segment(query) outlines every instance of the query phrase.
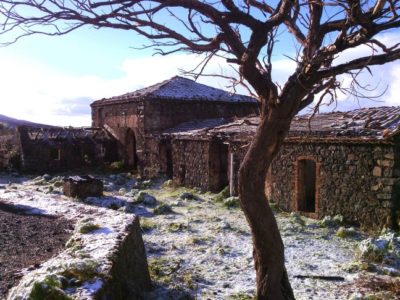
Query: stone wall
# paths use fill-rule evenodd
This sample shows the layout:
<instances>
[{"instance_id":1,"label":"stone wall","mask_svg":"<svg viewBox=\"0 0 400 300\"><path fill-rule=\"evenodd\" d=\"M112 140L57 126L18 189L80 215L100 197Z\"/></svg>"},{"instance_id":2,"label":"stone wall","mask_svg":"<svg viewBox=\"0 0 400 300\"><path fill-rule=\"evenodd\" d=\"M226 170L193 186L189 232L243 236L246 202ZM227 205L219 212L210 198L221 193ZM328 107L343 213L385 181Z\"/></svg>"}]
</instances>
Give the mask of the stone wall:
<instances>
[{"instance_id":1,"label":"stone wall","mask_svg":"<svg viewBox=\"0 0 400 300\"><path fill-rule=\"evenodd\" d=\"M92 105L92 119L94 127L103 127L113 135L118 141L119 146L118 151L119 156L124 159L127 166L139 169L140 173L146 176L154 176L160 172L166 171L165 162L159 162L155 156L160 154L162 159L165 155L161 145L156 141L150 141L151 137L145 136L157 133L182 123L194 120L224 117L240 117L259 112L257 103L234 102L190 101L182 101L161 99L141 99L136 101L116 102L109 101L109 102Z\"/></svg>"},{"instance_id":2,"label":"stone wall","mask_svg":"<svg viewBox=\"0 0 400 300\"><path fill-rule=\"evenodd\" d=\"M104 127L118 142L118 156L123 159L126 165L135 169L140 166L140 161L143 161L144 143L144 128L143 101L129 102L123 103L117 103L108 102L104 104L97 104L92 106L92 125L95 127Z\"/></svg>"},{"instance_id":3,"label":"stone wall","mask_svg":"<svg viewBox=\"0 0 400 300\"><path fill-rule=\"evenodd\" d=\"M252 114L258 113L258 103L235 102L197 101L181 101L149 99L145 103L144 114L145 112L145 127L146 133L151 132L159 131L163 129L171 128L181 123L196 120L224 117L231 117L235 116L240 117L246 116Z\"/></svg>"},{"instance_id":4,"label":"stone wall","mask_svg":"<svg viewBox=\"0 0 400 300\"><path fill-rule=\"evenodd\" d=\"M92 106L92 127L101 127L107 124L112 127L115 128L125 127L134 128L138 127L139 122L138 117L142 112L141 110L142 106L141 102L117 103L108 103L103 105L99 104Z\"/></svg>"},{"instance_id":5,"label":"stone wall","mask_svg":"<svg viewBox=\"0 0 400 300\"><path fill-rule=\"evenodd\" d=\"M322 218L323 216L341 214L345 219L367 227L380 227L390 222L393 186L397 179L394 174L395 148L389 145L377 144L345 144L285 143L271 167L271 200L275 202L283 209L289 211L294 211L298 209L298 202L301 185L298 176L298 160L304 158L315 161L317 170L316 187L316 198L315 217Z\"/></svg>"},{"instance_id":6,"label":"stone wall","mask_svg":"<svg viewBox=\"0 0 400 300\"><path fill-rule=\"evenodd\" d=\"M166 157L166 153L163 148L163 146L166 142L161 137L155 136L145 136L145 145L146 151L143 156L143 175L150 178L155 177L159 175L167 175L166 164L167 166ZM172 160L172 152L170 151L171 155L170 159ZM172 178L172 173L168 177Z\"/></svg>"},{"instance_id":7,"label":"stone wall","mask_svg":"<svg viewBox=\"0 0 400 300\"><path fill-rule=\"evenodd\" d=\"M106 162L111 162L117 159L116 154L116 145L115 141L109 140L101 142L97 142L89 139L77 140L71 141L67 139L45 140L34 140L30 139L27 132L20 126L19 132L21 147L21 151L22 169L27 172L58 172L76 169L89 168L102 166Z\"/></svg>"},{"instance_id":8,"label":"stone wall","mask_svg":"<svg viewBox=\"0 0 400 300\"><path fill-rule=\"evenodd\" d=\"M20 146L17 132L15 128L9 128L1 124L0 125L0 170L14 168L18 169L20 166Z\"/></svg>"},{"instance_id":9,"label":"stone wall","mask_svg":"<svg viewBox=\"0 0 400 300\"><path fill-rule=\"evenodd\" d=\"M135 215L118 212L108 208L92 206L88 211L87 205L77 201L67 201L64 197L56 198L50 195L41 197L39 201L32 202L28 197L18 197L13 193L8 193L3 200L14 205L33 206L39 211L46 212L46 215L57 217L61 216L76 222L75 229L64 250L57 255L24 273L18 284L11 289L8 295L7 300L24 299L67 299L108 300L145 299L144 294L150 291L152 286L147 261L139 220ZM88 231L81 230L90 226L94 227Z\"/></svg>"},{"instance_id":10,"label":"stone wall","mask_svg":"<svg viewBox=\"0 0 400 300\"><path fill-rule=\"evenodd\" d=\"M98 299L142 299L144 293L150 290L152 286L147 263L146 253L142 237L142 232L139 223L139 219L135 217L135 221L126 228L127 234L123 240L119 242L116 253L112 257L112 267L110 271L110 277L104 288L93 298Z\"/></svg>"},{"instance_id":11,"label":"stone wall","mask_svg":"<svg viewBox=\"0 0 400 300\"><path fill-rule=\"evenodd\" d=\"M384 226L396 227L399 221L400 203L400 144L394 145L379 143L370 144L330 143L292 143L286 142L274 160L268 173L265 189L267 198L276 203L285 211L301 211L299 204L300 194L304 188L299 177L299 160L305 159L315 161L316 177L316 195L315 212L301 212L311 217L318 218L340 214L344 216L345 220L370 228L380 228ZM233 169L229 172L230 176L231 194L237 195L237 176L240 164L247 150L246 143L232 143L230 145L230 165Z\"/></svg>"},{"instance_id":12,"label":"stone wall","mask_svg":"<svg viewBox=\"0 0 400 300\"><path fill-rule=\"evenodd\" d=\"M204 190L209 190L210 186L209 166L210 148L210 141L194 140L188 140L181 139L177 140L173 140L172 143L173 173L173 178L178 184L193 187L198 187Z\"/></svg>"}]
</instances>

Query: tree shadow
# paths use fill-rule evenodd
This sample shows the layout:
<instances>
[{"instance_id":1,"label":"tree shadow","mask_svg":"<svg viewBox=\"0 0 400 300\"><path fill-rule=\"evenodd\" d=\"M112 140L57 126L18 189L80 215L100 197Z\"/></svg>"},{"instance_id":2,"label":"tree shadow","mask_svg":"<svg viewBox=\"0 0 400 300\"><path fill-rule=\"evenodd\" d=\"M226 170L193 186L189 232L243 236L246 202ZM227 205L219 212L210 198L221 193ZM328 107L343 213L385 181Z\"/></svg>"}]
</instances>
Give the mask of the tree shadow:
<instances>
[{"instance_id":1,"label":"tree shadow","mask_svg":"<svg viewBox=\"0 0 400 300\"><path fill-rule=\"evenodd\" d=\"M36 208L31 206L25 205L15 204L11 204L0 201L0 210L11 213L19 215L33 216L37 216L47 218L54 219L58 218L58 216L50 215L44 210Z\"/></svg>"},{"instance_id":2,"label":"tree shadow","mask_svg":"<svg viewBox=\"0 0 400 300\"><path fill-rule=\"evenodd\" d=\"M120 210L126 213L129 213L145 217L152 217L154 216L153 212L149 211L147 207L139 203L135 203L115 196L104 196L102 197L88 197L80 201L83 203L94 206L107 208L115 210Z\"/></svg>"}]
</instances>

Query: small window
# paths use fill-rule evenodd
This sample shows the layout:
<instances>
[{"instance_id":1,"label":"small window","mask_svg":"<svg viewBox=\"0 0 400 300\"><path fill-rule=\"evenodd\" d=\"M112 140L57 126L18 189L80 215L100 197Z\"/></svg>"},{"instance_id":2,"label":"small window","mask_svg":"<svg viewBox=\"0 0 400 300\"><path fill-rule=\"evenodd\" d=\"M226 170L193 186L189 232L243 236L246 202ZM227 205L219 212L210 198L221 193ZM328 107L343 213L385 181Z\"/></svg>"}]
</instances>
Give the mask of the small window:
<instances>
[{"instance_id":1,"label":"small window","mask_svg":"<svg viewBox=\"0 0 400 300\"><path fill-rule=\"evenodd\" d=\"M316 182L317 178L316 173L316 164L314 160L308 159L302 159L298 161L297 176L297 207L299 211L305 212L316 213Z\"/></svg>"},{"instance_id":2,"label":"small window","mask_svg":"<svg viewBox=\"0 0 400 300\"><path fill-rule=\"evenodd\" d=\"M54 160L60 160L61 158L61 150L59 149L51 149L50 152L50 158Z\"/></svg>"}]
</instances>

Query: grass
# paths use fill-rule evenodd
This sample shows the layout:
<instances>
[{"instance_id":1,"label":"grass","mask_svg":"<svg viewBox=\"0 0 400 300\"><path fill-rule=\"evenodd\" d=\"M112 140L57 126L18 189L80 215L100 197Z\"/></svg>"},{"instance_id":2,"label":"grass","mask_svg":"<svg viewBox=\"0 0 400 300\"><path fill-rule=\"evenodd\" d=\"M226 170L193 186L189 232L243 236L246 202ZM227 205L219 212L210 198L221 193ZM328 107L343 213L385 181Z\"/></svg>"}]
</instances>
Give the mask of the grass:
<instances>
[{"instance_id":1,"label":"grass","mask_svg":"<svg viewBox=\"0 0 400 300\"><path fill-rule=\"evenodd\" d=\"M186 192L194 195L198 194L196 190L184 187L163 186L158 190L152 190L152 191L157 199L159 199L178 198L181 194Z\"/></svg>"},{"instance_id":2,"label":"grass","mask_svg":"<svg viewBox=\"0 0 400 300\"><path fill-rule=\"evenodd\" d=\"M89 259L84 259L76 261L69 263L68 263L64 266L64 270L61 275L69 279L73 278L77 279L80 281L85 281L94 278L98 273L96 268L100 265L96 261Z\"/></svg>"},{"instance_id":3,"label":"grass","mask_svg":"<svg viewBox=\"0 0 400 300\"><path fill-rule=\"evenodd\" d=\"M171 282L173 278L176 273L181 267L181 260L177 259L177 260L172 259L158 258L152 258L154 259L149 259L148 264L150 275L152 279L161 283L165 283L167 284Z\"/></svg>"},{"instance_id":4,"label":"grass","mask_svg":"<svg viewBox=\"0 0 400 300\"><path fill-rule=\"evenodd\" d=\"M187 224L181 223L170 223L169 225L168 223L167 230L170 232L181 232L185 230L188 230L188 228Z\"/></svg>"},{"instance_id":5,"label":"grass","mask_svg":"<svg viewBox=\"0 0 400 300\"><path fill-rule=\"evenodd\" d=\"M160 204L155 208L154 208L153 212L155 215L168 214L173 213L173 211L171 207L167 204L163 203L161 204Z\"/></svg>"},{"instance_id":6,"label":"grass","mask_svg":"<svg viewBox=\"0 0 400 300\"><path fill-rule=\"evenodd\" d=\"M43 281L38 281L34 283L31 291L29 297L30 300L41 300L45 299L52 300L72 300L72 298L65 294L65 292L61 289L62 285L59 279L54 275L47 275Z\"/></svg>"},{"instance_id":7,"label":"grass","mask_svg":"<svg viewBox=\"0 0 400 300\"><path fill-rule=\"evenodd\" d=\"M92 232L101 228L100 225L93 223L89 222L91 223L86 223L82 224L79 228L79 233L86 234Z\"/></svg>"},{"instance_id":8,"label":"grass","mask_svg":"<svg viewBox=\"0 0 400 300\"><path fill-rule=\"evenodd\" d=\"M149 219L143 219L143 217L140 221L140 226L143 232L149 232L156 228L157 228L157 224Z\"/></svg>"},{"instance_id":9,"label":"grass","mask_svg":"<svg viewBox=\"0 0 400 300\"><path fill-rule=\"evenodd\" d=\"M215 240L211 237L195 236L193 236L188 239L188 243L194 245L205 245L207 242Z\"/></svg>"},{"instance_id":10,"label":"grass","mask_svg":"<svg viewBox=\"0 0 400 300\"><path fill-rule=\"evenodd\" d=\"M249 300L256 299L255 296L249 294L243 293L239 292L241 293L239 293L228 295L230 296L226 299L237 300Z\"/></svg>"},{"instance_id":11,"label":"grass","mask_svg":"<svg viewBox=\"0 0 400 300\"><path fill-rule=\"evenodd\" d=\"M227 186L222 190L218 193L218 194L214 196L213 200L216 202L223 202L226 198L230 197L230 193L229 186Z\"/></svg>"}]
</instances>

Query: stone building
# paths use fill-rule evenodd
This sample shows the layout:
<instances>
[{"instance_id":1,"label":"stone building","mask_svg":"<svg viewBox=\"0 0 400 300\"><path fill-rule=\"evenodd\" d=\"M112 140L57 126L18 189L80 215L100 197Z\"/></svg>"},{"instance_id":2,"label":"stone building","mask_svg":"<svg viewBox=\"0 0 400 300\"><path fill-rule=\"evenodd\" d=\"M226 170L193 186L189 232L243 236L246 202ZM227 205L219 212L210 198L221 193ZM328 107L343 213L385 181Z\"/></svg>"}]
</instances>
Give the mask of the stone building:
<instances>
[{"instance_id":1,"label":"stone building","mask_svg":"<svg viewBox=\"0 0 400 300\"><path fill-rule=\"evenodd\" d=\"M96 101L91 104L93 128L69 128L21 126L16 129L0 128L0 168L10 163L12 154L19 151L23 170L41 172L62 171L119 160L123 160L127 166L138 169L141 175L150 177L163 174L180 184L217 192L228 185L232 195L237 195L237 172L259 123L257 100L246 96L235 95L180 77L174 77L163 82L128 94ZM400 208L400 107L379 107L353 110L348 112L337 112L295 117L283 146L272 164L268 173L265 189L268 199L287 211L296 211L314 218L342 214L346 220L368 227L396 226L399 222Z\"/></svg>"},{"instance_id":2,"label":"stone building","mask_svg":"<svg viewBox=\"0 0 400 300\"><path fill-rule=\"evenodd\" d=\"M58 172L84 168L94 166L100 166L107 162L112 162L118 159L116 152L116 141L106 130L99 128L73 128L51 127L18 126L16 138L21 160L21 170L29 172Z\"/></svg>"},{"instance_id":3,"label":"stone building","mask_svg":"<svg viewBox=\"0 0 400 300\"><path fill-rule=\"evenodd\" d=\"M286 211L297 211L305 215L316 218L341 214L348 220L368 227L395 226L398 222L400 203L400 107L379 107L354 110L355 111L319 114L310 119L309 116L299 116L294 119L288 136L282 148L273 162L269 171L265 189L268 198ZM170 138L173 167L173 176L176 181L186 185L197 186L207 190L217 190L228 183L232 194L237 194L237 172L259 121L258 117L247 117L232 121L215 119L179 127L164 132L164 138Z\"/></svg>"},{"instance_id":4,"label":"stone building","mask_svg":"<svg viewBox=\"0 0 400 300\"><path fill-rule=\"evenodd\" d=\"M241 117L258 112L258 102L253 98L241 95L232 95L222 90L210 87L182 77L177 76L170 79L146 88L122 95L96 101L91 103L93 126L105 128L109 132L117 139L119 146L119 154L124 160L127 165L134 168L138 167L143 175L154 176L159 172L159 159L154 159L154 155L166 161L170 160L171 155L169 142L156 140L151 137L185 122L214 118Z\"/></svg>"}]
</instances>

